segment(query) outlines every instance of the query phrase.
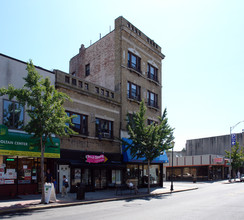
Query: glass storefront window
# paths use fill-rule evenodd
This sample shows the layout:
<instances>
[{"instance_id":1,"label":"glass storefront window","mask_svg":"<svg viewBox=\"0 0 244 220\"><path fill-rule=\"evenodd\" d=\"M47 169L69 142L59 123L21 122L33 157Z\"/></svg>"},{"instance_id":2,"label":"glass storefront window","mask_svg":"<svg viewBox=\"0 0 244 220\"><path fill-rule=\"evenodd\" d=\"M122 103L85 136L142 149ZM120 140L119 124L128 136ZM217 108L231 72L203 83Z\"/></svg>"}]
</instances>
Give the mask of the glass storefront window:
<instances>
[{"instance_id":1,"label":"glass storefront window","mask_svg":"<svg viewBox=\"0 0 244 220\"><path fill-rule=\"evenodd\" d=\"M150 165L149 170L150 168L150 184L159 184L160 182L160 166L158 165ZM144 174L143 178L144 180L144 184L147 184L148 182L148 165L144 165Z\"/></svg>"},{"instance_id":2,"label":"glass storefront window","mask_svg":"<svg viewBox=\"0 0 244 220\"><path fill-rule=\"evenodd\" d=\"M72 172L72 185L75 186L79 183L81 182L81 169L80 168L76 168L72 170L73 174Z\"/></svg>"},{"instance_id":3,"label":"glass storefront window","mask_svg":"<svg viewBox=\"0 0 244 220\"><path fill-rule=\"evenodd\" d=\"M91 170L89 169L82 169L82 184L86 184L84 185L89 186L91 185Z\"/></svg>"},{"instance_id":4,"label":"glass storefront window","mask_svg":"<svg viewBox=\"0 0 244 220\"><path fill-rule=\"evenodd\" d=\"M138 179L138 165L129 165L131 164L127 165L127 179Z\"/></svg>"},{"instance_id":5,"label":"glass storefront window","mask_svg":"<svg viewBox=\"0 0 244 220\"><path fill-rule=\"evenodd\" d=\"M16 156L2 156L2 161L0 165L0 184L26 184L37 183L38 181L38 166L39 162L37 158L18 157Z\"/></svg>"},{"instance_id":6,"label":"glass storefront window","mask_svg":"<svg viewBox=\"0 0 244 220\"><path fill-rule=\"evenodd\" d=\"M112 184L121 184L121 170L112 170Z\"/></svg>"}]
</instances>

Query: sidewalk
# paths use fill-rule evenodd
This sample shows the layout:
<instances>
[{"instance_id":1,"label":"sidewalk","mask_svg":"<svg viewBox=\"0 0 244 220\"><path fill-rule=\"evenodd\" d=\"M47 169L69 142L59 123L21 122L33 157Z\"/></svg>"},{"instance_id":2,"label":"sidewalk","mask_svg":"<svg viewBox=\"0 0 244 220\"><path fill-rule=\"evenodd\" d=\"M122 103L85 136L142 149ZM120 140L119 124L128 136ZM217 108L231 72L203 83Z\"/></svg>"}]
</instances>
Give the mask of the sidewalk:
<instances>
[{"instance_id":1,"label":"sidewalk","mask_svg":"<svg viewBox=\"0 0 244 220\"><path fill-rule=\"evenodd\" d=\"M68 197L62 199L61 194L57 194L57 201L54 203L44 204L40 204L41 196L40 194L36 195L21 195L16 199L0 200L0 215L4 213L8 213L22 211L28 211L41 209L62 207L69 206L89 204L101 202L115 201L116 200L132 199L149 196L154 196L162 194L166 194L171 193L170 188L171 182L164 182L164 187L151 188L151 192L149 195L147 192L147 188L140 188L138 194L134 195L134 191L127 190L123 191L116 196L116 189L103 190L92 192L85 192L85 200L76 200L76 193L68 193ZM191 190L198 189L197 184L186 182L174 182L174 189L173 193Z\"/></svg>"}]
</instances>

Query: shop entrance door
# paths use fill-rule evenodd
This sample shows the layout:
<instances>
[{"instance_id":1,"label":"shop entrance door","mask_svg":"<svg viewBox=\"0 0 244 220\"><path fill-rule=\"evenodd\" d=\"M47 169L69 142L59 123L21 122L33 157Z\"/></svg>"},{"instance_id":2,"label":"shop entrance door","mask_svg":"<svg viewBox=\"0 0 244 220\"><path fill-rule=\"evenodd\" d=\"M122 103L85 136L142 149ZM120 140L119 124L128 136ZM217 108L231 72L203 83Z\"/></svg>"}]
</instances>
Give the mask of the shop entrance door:
<instances>
[{"instance_id":1,"label":"shop entrance door","mask_svg":"<svg viewBox=\"0 0 244 220\"><path fill-rule=\"evenodd\" d=\"M69 193L71 183L70 180L70 170L69 165L59 165L59 189L60 193L62 191L63 179L63 175L65 175L68 180L69 184L69 188L68 186L67 190Z\"/></svg>"},{"instance_id":2,"label":"shop entrance door","mask_svg":"<svg viewBox=\"0 0 244 220\"><path fill-rule=\"evenodd\" d=\"M95 189L102 189L106 188L107 182L106 174L106 170L104 169L95 169L94 171L94 175Z\"/></svg>"}]
</instances>

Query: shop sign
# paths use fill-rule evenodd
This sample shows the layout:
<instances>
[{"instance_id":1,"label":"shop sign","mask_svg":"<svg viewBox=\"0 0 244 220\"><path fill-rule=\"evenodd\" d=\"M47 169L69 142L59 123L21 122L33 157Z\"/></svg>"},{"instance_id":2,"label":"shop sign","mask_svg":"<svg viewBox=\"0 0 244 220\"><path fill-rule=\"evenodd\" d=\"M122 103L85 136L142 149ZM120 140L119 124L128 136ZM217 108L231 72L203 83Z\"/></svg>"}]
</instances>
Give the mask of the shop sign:
<instances>
[{"instance_id":1,"label":"shop sign","mask_svg":"<svg viewBox=\"0 0 244 220\"><path fill-rule=\"evenodd\" d=\"M41 151L40 147L39 140L38 138L34 138L32 135L13 132L6 132L7 127L3 125L0 125L0 154L3 155L25 156L34 157L41 157ZM46 144L44 155L44 157L49 158L60 158L60 142L59 138L52 138L52 143L50 139L49 138Z\"/></svg>"},{"instance_id":2,"label":"shop sign","mask_svg":"<svg viewBox=\"0 0 244 220\"><path fill-rule=\"evenodd\" d=\"M18 180L18 184L30 184L31 182L31 180Z\"/></svg>"},{"instance_id":3,"label":"shop sign","mask_svg":"<svg viewBox=\"0 0 244 220\"><path fill-rule=\"evenodd\" d=\"M5 184L14 184L14 180L5 180L5 182L4 180Z\"/></svg>"},{"instance_id":4,"label":"shop sign","mask_svg":"<svg viewBox=\"0 0 244 220\"><path fill-rule=\"evenodd\" d=\"M214 162L217 163L222 163L223 162L223 158L214 158Z\"/></svg>"},{"instance_id":5,"label":"shop sign","mask_svg":"<svg viewBox=\"0 0 244 220\"><path fill-rule=\"evenodd\" d=\"M100 155L86 155L86 160L87 158L86 162L91 163L100 163L104 162L105 163L108 159L102 154Z\"/></svg>"},{"instance_id":6,"label":"shop sign","mask_svg":"<svg viewBox=\"0 0 244 220\"><path fill-rule=\"evenodd\" d=\"M17 179L17 174L15 170L16 169L7 169L6 172L5 177L3 178L8 179Z\"/></svg>"},{"instance_id":7,"label":"shop sign","mask_svg":"<svg viewBox=\"0 0 244 220\"><path fill-rule=\"evenodd\" d=\"M25 169L24 172L24 179L27 180L31 180L31 169Z\"/></svg>"}]
</instances>

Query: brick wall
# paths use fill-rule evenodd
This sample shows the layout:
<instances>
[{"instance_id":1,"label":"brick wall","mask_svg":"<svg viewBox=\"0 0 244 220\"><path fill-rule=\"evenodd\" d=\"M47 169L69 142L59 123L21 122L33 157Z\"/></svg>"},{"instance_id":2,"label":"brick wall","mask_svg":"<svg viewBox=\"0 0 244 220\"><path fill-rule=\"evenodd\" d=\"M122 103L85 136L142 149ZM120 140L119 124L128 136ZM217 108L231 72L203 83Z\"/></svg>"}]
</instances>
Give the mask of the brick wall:
<instances>
[{"instance_id":1,"label":"brick wall","mask_svg":"<svg viewBox=\"0 0 244 220\"><path fill-rule=\"evenodd\" d=\"M109 89L114 90L114 83L115 61L114 36L114 32L111 32L105 36L101 39L86 49L82 44L80 49L79 54L74 57L70 60L70 74L75 72L76 76L98 85L102 86ZM85 75L85 65L90 64L90 75L88 76Z\"/></svg>"}]
</instances>

